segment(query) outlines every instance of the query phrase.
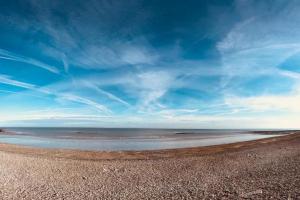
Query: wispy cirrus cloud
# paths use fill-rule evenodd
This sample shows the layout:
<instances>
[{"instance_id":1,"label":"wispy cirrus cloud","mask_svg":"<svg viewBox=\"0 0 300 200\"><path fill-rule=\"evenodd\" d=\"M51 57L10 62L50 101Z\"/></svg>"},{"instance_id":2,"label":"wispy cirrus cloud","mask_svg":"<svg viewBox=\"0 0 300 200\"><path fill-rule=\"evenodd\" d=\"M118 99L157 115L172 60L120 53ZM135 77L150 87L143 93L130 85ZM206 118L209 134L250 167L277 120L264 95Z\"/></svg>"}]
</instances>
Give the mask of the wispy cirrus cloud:
<instances>
[{"instance_id":1,"label":"wispy cirrus cloud","mask_svg":"<svg viewBox=\"0 0 300 200\"><path fill-rule=\"evenodd\" d=\"M71 94L58 94L60 95L56 95L60 98L75 102L76 102L88 105L95 108L100 111L103 112L107 113L111 113L111 112L107 107L89 99L75 95Z\"/></svg>"},{"instance_id":2,"label":"wispy cirrus cloud","mask_svg":"<svg viewBox=\"0 0 300 200\"><path fill-rule=\"evenodd\" d=\"M0 83L1 83L14 86L23 88L32 90L36 89L36 86L35 85L23 82L12 79L11 78L11 77L4 75L0 75Z\"/></svg>"},{"instance_id":3,"label":"wispy cirrus cloud","mask_svg":"<svg viewBox=\"0 0 300 200\"><path fill-rule=\"evenodd\" d=\"M72 3L68 4L68 8L73 12L65 12L64 16L66 20L60 19L56 14L55 10L58 10L65 5L55 1L55 3L30 1L29 5L34 11L34 24L51 39L51 44L43 45L44 51L47 55L57 59L58 54L63 55L61 59L67 69L66 61L76 67L87 69L98 69L115 68L126 65L153 64L159 54L156 54L150 43L142 35L139 37L132 37L130 36L140 31L141 26L144 26L144 22L149 16L150 12L134 12L138 9L143 9L142 4L136 1L121 2L93 1L87 2L79 2L80 6ZM28 30L33 22L22 19L27 25ZM119 34L122 36L111 39L112 36ZM135 24L137 26L128 26L127 23ZM53 21L57 16L58 20ZM19 17L14 17L20 20ZM82 29L83 25L86 28Z\"/></svg>"},{"instance_id":4,"label":"wispy cirrus cloud","mask_svg":"<svg viewBox=\"0 0 300 200\"><path fill-rule=\"evenodd\" d=\"M138 82L136 84L138 85L136 85L140 91L141 106L145 108L151 104L155 104L159 98L160 98L168 91L176 77L170 73L165 71L148 71L138 74L137 78Z\"/></svg>"},{"instance_id":5,"label":"wispy cirrus cloud","mask_svg":"<svg viewBox=\"0 0 300 200\"><path fill-rule=\"evenodd\" d=\"M300 41L300 6L299 2L275 0L272 4L262 1L253 1L235 0L229 5L216 1L201 1L190 3L177 3L171 7L167 4L130 0L125 2L100 0L63 2L29 0L25 3L21 2L14 5L9 4L0 8L1 43L0 58L32 66L29 71L11 62L7 62L10 66L0 69L2 73L12 76L0 76L0 83L26 89L14 94L2 93L6 100L18 104L20 99L29 93L37 93L47 100L31 107L56 106L68 106L76 113L71 112L64 116L64 110L56 112L49 110L27 116L34 124L40 119L45 121L53 119L57 124L59 120L76 124L85 124L121 126L133 125L140 126L147 125L172 127L176 125L184 127L214 127L254 123L256 115L261 115L260 120L270 124L267 118L279 122L280 117L272 118L272 112L291 115L290 120L295 124L298 112L296 105L299 95L296 91L299 83ZM31 102L36 103L35 99L31 99L26 102L31 106ZM60 63L58 68L48 63ZM23 55L35 55L31 59ZM21 77L24 82L18 81L16 77ZM45 69L48 73L34 68ZM85 114L85 109L92 111ZM79 106L82 110L75 112ZM19 42L23 47L18 49ZM12 87L3 87L4 90ZM109 117L102 118L103 114Z\"/></svg>"},{"instance_id":6,"label":"wispy cirrus cloud","mask_svg":"<svg viewBox=\"0 0 300 200\"><path fill-rule=\"evenodd\" d=\"M55 67L42 62L35 59L19 55L3 49L0 49L0 59L10 60L23 63L30 64L30 65L38 67L46 70L50 72L58 74L59 72L58 68Z\"/></svg>"},{"instance_id":7,"label":"wispy cirrus cloud","mask_svg":"<svg viewBox=\"0 0 300 200\"><path fill-rule=\"evenodd\" d=\"M287 69L282 69L282 65L292 57L299 54L300 50L299 23L299 14L300 4L295 1L287 2L280 12L276 12L277 6L280 4L278 0L273 6L264 2L258 3L243 1L236 1L237 10L245 10L241 14L243 19L234 26L216 46L221 55L222 67L224 74L222 80L222 87L227 88L232 88L231 91L232 92L243 84L256 78L267 76L277 76L280 80L282 77L294 79L291 75L296 75L293 70L288 72ZM270 81L268 87L273 87Z\"/></svg>"},{"instance_id":8,"label":"wispy cirrus cloud","mask_svg":"<svg viewBox=\"0 0 300 200\"><path fill-rule=\"evenodd\" d=\"M89 99L76 95L69 93L60 93L54 92L46 88L41 88L37 86L32 84L19 81L13 79L8 76L2 75L0 75L0 83L18 87L34 91L45 94L46 95L52 95L60 99L66 100L83 104L93 107L102 112L108 113L112 113L111 112L107 107Z\"/></svg>"},{"instance_id":9,"label":"wispy cirrus cloud","mask_svg":"<svg viewBox=\"0 0 300 200\"><path fill-rule=\"evenodd\" d=\"M118 102L128 107L131 107L131 105L127 102L113 94L102 89L90 82L84 82L84 85L88 87L89 88L91 88L101 95L103 95L114 101Z\"/></svg>"}]
</instances>

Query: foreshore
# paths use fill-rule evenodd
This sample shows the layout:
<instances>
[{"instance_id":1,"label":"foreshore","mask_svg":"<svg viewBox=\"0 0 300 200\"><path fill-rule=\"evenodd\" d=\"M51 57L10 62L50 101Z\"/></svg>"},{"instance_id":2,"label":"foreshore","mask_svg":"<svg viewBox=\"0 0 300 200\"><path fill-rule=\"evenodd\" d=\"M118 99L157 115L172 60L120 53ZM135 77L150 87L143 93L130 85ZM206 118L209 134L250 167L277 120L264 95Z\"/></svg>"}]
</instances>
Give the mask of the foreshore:
<instances>
[{"instance_id":1,"label":"foreshore","mask_svg":"<svg viewBox=\"0 0 300 200\"><path fill-rule=\"evenodd\" d=\"M248 199L296 199L300 197L300 131L290 134L276 137L244 142L204 147L150 151L136 151L102 152L67 150L43 149L6 144L0 144L0 199L222 199Z\"/></svg>"}]
</instances>

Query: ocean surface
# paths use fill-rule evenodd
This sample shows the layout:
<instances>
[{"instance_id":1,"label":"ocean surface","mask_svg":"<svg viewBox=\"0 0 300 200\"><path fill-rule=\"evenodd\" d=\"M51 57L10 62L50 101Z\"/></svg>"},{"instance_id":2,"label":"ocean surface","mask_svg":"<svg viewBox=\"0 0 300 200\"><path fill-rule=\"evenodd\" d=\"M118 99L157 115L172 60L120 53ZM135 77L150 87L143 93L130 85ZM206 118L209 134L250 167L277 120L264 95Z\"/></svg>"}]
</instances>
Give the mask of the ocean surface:
<instances>
[{"instance_id":1,"label":"ocean surface","mask_svg":"<svg viewBox=\"0 0 300 200\"><path fill-rule=\"evenodd\" d=\"M7 132L4 134L0 134L0 143L6 143L45 148L74 149L85 150L110 151L131 150L153 150L205 146L230 143L252 140L276 136L274 135L267 135L252 133L251 130L240 130L188 129L140 129L118 128L3 128Z\"/></svg>"}]
</instances>

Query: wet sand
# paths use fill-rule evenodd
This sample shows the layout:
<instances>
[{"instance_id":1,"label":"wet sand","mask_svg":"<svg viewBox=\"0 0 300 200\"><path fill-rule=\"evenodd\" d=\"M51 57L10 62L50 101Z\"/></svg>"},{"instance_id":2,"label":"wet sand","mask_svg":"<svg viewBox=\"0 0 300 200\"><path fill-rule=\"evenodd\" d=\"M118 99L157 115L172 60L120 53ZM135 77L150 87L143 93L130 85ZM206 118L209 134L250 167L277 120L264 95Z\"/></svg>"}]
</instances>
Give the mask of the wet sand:
<instances>
[{"instance_id":1,"label":"wet sand","mask_svg":"<svg viewBox=\"0 0 300 200\"><path fill-rule=\"evenodd\" d=\"M124 152L99 152L85 151L41 149L5 144L0 144L0 199L223 199L300 199L300 132L277 137L238 143L204 147L169 150Z\"/></svg>"}]
</instances>

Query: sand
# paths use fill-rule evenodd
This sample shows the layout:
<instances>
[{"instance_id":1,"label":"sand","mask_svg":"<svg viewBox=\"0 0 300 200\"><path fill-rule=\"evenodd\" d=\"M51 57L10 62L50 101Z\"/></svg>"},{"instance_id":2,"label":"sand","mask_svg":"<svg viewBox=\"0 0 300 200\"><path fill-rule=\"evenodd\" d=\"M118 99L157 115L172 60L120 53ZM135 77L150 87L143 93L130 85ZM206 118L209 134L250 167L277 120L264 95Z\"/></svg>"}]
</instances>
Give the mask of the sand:
<instances>
[{"instance_id":1,"label":"sand","mask_svg":"<svg viewBox=\"0 0 300 200\"><path fill-rule=\"evenodd\" d=\"M174 150L131 152L96 152L61 150L52 150L38 149L4 144L0 144L0 199L300 199L300 132L288 135L254 141L208 147L191 148Z\"/></svg>"}]
</instances>

